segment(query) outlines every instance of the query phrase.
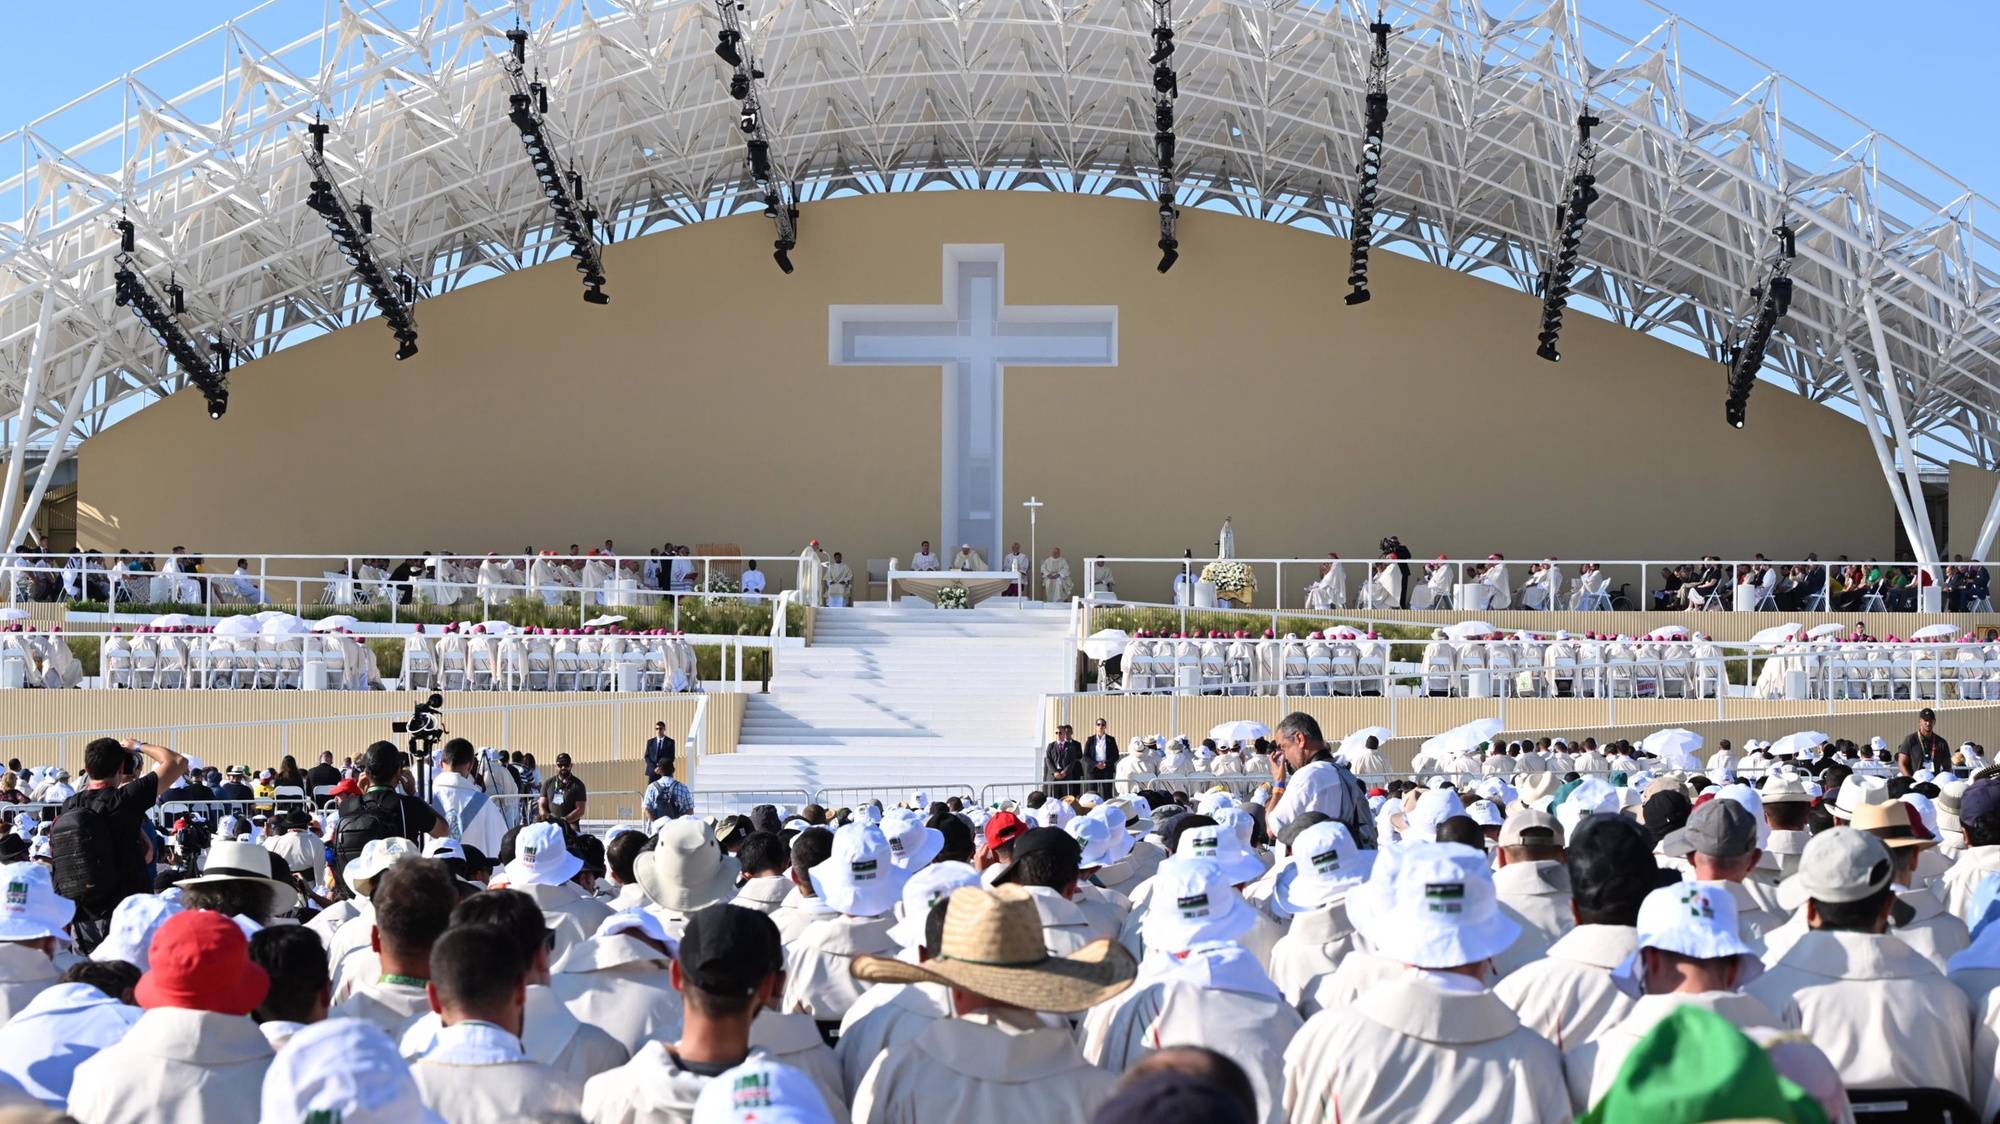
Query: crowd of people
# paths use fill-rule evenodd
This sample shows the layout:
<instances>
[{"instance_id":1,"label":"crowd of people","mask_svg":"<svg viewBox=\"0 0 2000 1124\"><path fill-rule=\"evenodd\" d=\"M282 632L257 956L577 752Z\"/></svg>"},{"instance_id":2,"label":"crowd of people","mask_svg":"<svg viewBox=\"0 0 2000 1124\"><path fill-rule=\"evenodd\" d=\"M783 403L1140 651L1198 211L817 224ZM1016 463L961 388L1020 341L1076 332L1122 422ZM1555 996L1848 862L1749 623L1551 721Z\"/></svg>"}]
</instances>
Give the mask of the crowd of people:
<instances>
[{"instance_id":1,"label":"crowd of people","mask_svg":"<svg viewBox=\"0 0 2000 1124\"><path fill-rule=\"evenodd\" d=\"M350 765L194 782L250 809L294 778L325 802L278 806L250 831L157 805L190 806L190 762L167 748L103 738L89 744L81 776L29 772L39 796L63 801L54 820L0 835L0 1100L10 1119L100 1121L898 1121L1033 1119L1196 1124L1345 1121L1852 1120L1854 1103L1889 1090L1935 1090L1991 1114L2000 1104L2000 777L1969 744L1956 755L1927 720L1902 743L1723 746L1706 763L1593 740L1495 744L1392 778L1373 740L1336 752L1309 716L1292 714L1264 741L1214 748L1237 758L1250 787L1118 770L983 807L957 799L696 817L663 729L647 745L649 822L583 832L588 795L562 756L546 780L454 739L426 766L379 742ZM1075 749L1077 765L1101 769L1115 752L1101 727Z\"/></svg>"}]
</instances>

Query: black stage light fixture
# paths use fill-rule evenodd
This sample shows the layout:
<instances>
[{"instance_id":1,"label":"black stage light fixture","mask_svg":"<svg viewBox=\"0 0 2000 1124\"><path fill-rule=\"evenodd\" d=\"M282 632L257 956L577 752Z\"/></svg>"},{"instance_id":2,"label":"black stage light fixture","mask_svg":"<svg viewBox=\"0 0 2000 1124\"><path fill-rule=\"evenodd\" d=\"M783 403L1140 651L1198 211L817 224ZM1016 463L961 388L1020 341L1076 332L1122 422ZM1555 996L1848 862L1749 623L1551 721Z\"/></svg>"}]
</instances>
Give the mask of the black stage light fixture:
<instances>
[{"instance_id":1,"label":"black stage light fixture","mask_svg":"<svg viewBox=\"0 0 2000 1124\"><path fill-rule=\"evenodd\" d=\"M1570 193L1557 210L1558 244L1554 259L1542 275L1543 306L1536 354L1551 362L1560 362L1561 356L1558 346L1567 302L1580 256L1580 241L1587 223L1589 209L1599 198L1592 169L1598 146L1591 140L1591 131L1603 122L1586 109L1577 116L1578 142L1571 163Z\"/></svg>"},{"instance_id":2,"label":"black stage light fixture","mask_svg":"<svg viewBox=\"0 0 2000 1124\"><path fill-rule=\"evenodd\" d=\"M172 360L178 370L203 393L211 419L220 419L227 410L228 397L227 374L233 347L219 340L198 348L178 319L186 310L184 290L175 279L157 292L136 261L136 231L128 219L117 221L121 250L114 256L114 302L118 307L129 307Z\"/></svg>"},{"instance_id":3,"label":"black stage light fixture","mask_svg":"<svg viewBox=\"0 0 2000 1124\"><path fill-rule=\"evenodd\" d=\"M1391 29L1382 10L1378 9L1377 19L1368 26L1374 43L1369 57L1368 88L1365 104L1365 130L1357 167L1355 195L1351 204L1349 293L1344 302L1351 307L1371 300L1368 282L1370 244L1378 205L1379 185L1389 104L1387 81L1389 60L1388 41Z\"/></svg>"},{"instance_id":4,"label":"black stage light fixture","mask_svg":"<svg viewBox=\"0 0 2000 1124\"><path fill-rule=\"evenodd\" d=\"M795 271L790 252L798 246L796 188L777 174L771 154L771 139L757 84L766 74L756 66L754 46L743 31L741 17L745 5L737 0L715 0L720 25L715 55L732 69L727 86L732 99L738 102L737 125L744 138L751 177L756 182L766 215L774 222L773 260L785 274Z\"/></svg>"},{"instance_id":5,"label":"black stage light fixture","mask_svg":"<svg viewBox=\"0 0 2000 1124\"><path fill-rule=\"evenodd\" d=\"M1787 221L1773 230L1779 245L1765 282L1751 289L1751 305L1758 309L1747 334L1730 348L1728 354L1728 395L1725 406L1725 421L1739 430L1745 426L1748 400L1764 362L1770 340L1779 320L1788 314L1794 287L1790 274L1796 255L1795 234Z\"/></svg>"},{"instance_id":6,"label":"black stage light fixture","mask_svg":"<svg viewBox=\"0 0 2000 1124\"><path fill-rule=\"evenodd\" d=\"M351 208L340 192L332 169L325 159L325 142L330 130L324 122L317 119L307 128L311 141L304 156L315 177L310 183L306 205L324 220L334 244L350 265L356 278L369 293L385 324L399 344L394 357L401 361L417 354L417 331L412 308L415 294L413 285L394 285L376 260L371 244L372 212L365 203Z\"/></svg>"},{"instance_id":7,"label":"black stage light fixture","mask_svg":"<svg viewBox=\"0 0 2000 1124\"><path fill-rule=\"evenodd\" d=\"M1153 0L1155 20L1151 33L1152 51L1148 60L1154 68L1153 76L1155 117L1154 154L1158 172L1157 186L1159 234L1155 247L1162 253L1156 268L1161 273L1167 273L1179 259L1179 243L1177 235L1178 209L1175 202L1178 192L1176 117L1174 102L1178 95L1178 76L1172 61L1175 51L1170 0Z\"/></svg>"},{"instance_id":8,"label":"black stage light fixture","mask_svg":"<svg viewBox=\"0 0 2000 1124\"><path fill-rule=\"evenodd\" d=\"M537 77L531 80L526 69L527 30L518 27L508 34L514 50L501 63L514 87L508 98L508 118L516 127L533 170L554 217L554 224L572 248L572 257L585 282L584 301L597 305L609 304L610 297L602 290L605 282L602 245L597 235L598 211L586 200L583 178L573 165L564 173L549 118L549 87Z\"/></svg>"}]
</instances>

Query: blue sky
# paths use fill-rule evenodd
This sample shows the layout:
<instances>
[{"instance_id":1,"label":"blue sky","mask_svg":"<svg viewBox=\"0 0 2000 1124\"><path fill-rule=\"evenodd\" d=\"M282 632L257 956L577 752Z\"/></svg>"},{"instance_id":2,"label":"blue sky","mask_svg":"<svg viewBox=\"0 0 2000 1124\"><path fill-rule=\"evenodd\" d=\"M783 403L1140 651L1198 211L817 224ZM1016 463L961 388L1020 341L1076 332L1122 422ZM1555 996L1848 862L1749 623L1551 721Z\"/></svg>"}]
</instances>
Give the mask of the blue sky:
<instances>
[{"instance_id":1,"label":"blue sky","mask_svg":"<svg viewBox=\"0 0 2000 1124\"><path fill-rule=\"evenodd\" d=\"M1910 5L1877 0L1671 0L1668 6L1912 148L1990 197L2000 197L2000 129L1994 128L1991 103L1992 46L2000 41L2000 3L1995 0L1926 0ZM11 0L7 5L8 65L0 70L0 131L11 129L225 21L250 5L251 0L100 0ZM1640 0L1580 0L1585 14L1628 33L1639 33L1658 19ZM320 18L324 0L278 0L278 11L304 31ZM1490 11L1511 12L1513 0L1485 0ZM1521 0L1528 9L1541 0Z\"/></svg>"}]
</instances>

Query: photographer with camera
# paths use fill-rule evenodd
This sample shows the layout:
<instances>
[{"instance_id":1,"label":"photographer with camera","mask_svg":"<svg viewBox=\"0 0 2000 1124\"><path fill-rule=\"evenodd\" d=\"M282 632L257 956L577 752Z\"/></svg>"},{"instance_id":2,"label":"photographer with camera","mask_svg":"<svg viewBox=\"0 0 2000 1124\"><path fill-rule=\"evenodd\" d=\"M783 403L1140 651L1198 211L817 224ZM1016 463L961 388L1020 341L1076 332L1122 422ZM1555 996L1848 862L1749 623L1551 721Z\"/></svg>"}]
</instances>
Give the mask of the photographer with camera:
<instances>
[{"instance_id":1,"label":"photographer with camera","mask_svg":"<svg viewBox=\"0 0 2000 1124\"><path fill-rule=\"evenodd\" d=\"M409 722L392 722L392 732L407 735L409 753L416 763L417 795L428 800L430 793L430 762L437 744L448 732L443 725L442 715L444 700L441 694L432 692L423 703L417 704Z\"/></svg>"},{"instance_id":2,"label":"photographer with camera","mask_svg":"<svg viewBox=\"0 0 2000 1124\"><path fill-rule=\"evenodd\" d=\"M132 739L118 740L103 736L88 743L84 756L88 787L62 803L50 832L53 879L58 893L77 904L72 930L81 948L88 951L103 939L115 907L128 896L152 891L148 865L153 858L144 823L162 791L186 774L188 759L171 749ZM152 768L139 775L148 760Z\"/></svg>"},{"instance_id":3,"label":"photographer with camera","mask_svg":"<svg viewBox=\"0 0 2000 1124\"><path fill-rule=\"evenodd\" d=\"M365 777L363 793L346 798L339 806L334 839L335 872L341 875L349 861L359 856L368 841L400 837L420 845L424 837L447 837L447 825L423 799L400 791L399 784L408 780L406 755L392 743L378 740L366 749L361 764ZM338 884L345 887L344 876Z\"/></svg>"}]
</instances>

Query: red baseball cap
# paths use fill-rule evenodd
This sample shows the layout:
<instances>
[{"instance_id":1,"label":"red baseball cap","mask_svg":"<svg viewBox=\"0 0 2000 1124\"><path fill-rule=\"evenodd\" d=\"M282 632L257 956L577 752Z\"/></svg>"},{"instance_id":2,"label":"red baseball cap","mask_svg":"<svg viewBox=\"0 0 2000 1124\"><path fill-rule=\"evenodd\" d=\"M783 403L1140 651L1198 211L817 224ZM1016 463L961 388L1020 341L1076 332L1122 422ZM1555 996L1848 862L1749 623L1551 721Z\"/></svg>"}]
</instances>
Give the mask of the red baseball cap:
<instances>
[{"instance_id":1,"label":"red baseball cap","mask_svg":"<svg viewBox=\"0 0 2000 1124\"><path fill-rule=\"evenodd\" d=\"M329 791L328 795L336 798L351 795L361 795L361 789L354 777L345 777Z\"/></svg>"},{"instance_id":2,"label":"red baseball cap","mask_svg":"<svg viewBox=\"0 0 2000 1124\"><path fill-rule=\"evenodd\" d=\"M142 1009L181 1008L241 1016L249 1014L265 999L270 986L267 972L248 957L248 940L236 923L222 914L207 910L189 910L171 917L155 932L149 947L149 967L135 988L135 999Z\"/></svg>"},{"instance_id":3,"label":"red baseball cap","mask_svg":"<svg viewBox=\"0 0 2000 1124\"><path fill-rule=\"evenodd\" d=\"M1010 843L1027 830L1026 824L1013 812L1001 811L989 818L984 828L985 845L990 852Z\"/></svg>"}]
</instances>

